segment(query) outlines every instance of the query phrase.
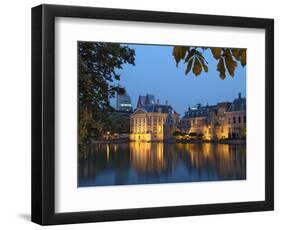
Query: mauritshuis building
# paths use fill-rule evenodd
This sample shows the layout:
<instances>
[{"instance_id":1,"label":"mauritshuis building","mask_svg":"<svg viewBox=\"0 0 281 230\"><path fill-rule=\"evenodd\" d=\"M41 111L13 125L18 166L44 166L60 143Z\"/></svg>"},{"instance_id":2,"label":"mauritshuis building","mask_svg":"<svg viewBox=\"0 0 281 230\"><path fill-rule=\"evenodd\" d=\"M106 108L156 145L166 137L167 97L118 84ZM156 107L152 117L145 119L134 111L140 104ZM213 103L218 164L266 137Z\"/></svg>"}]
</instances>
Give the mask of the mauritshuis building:
<instances>
[{"instance_id":1,"label":"mauritshuis building","mask_svg":"<svg viewBox=\"0 0 281 230\"><path fill-rule=\"evenodd\" d=\"M179 122L179 114L169 105L167 101L161 105L158 99L155 103L155 99L153 95L147 95L145 96L139 96L137 107L133 114L130 115L130 133L129 137L131 141L163 141L175 138L173 134L177 129Z\"/></svg>"}]
</instances>

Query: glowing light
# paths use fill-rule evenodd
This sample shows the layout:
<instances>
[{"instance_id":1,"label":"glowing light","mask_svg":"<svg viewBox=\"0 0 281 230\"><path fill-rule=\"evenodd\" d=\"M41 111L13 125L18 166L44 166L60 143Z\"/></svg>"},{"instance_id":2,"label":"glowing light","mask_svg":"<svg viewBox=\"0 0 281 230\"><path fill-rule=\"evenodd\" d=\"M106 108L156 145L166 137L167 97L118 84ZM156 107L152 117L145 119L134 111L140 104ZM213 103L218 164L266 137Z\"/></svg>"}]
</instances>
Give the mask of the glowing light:
<instances>
[{"instance_id":1,"label":"glowing light","mask_svg":"<svg viewBox=\"0 0 281 230\"><path fill-rule=\"evenodd\" d=\"M106 146L106 158L108 162L109 159L110 149L108 143Z\"/></svg>"}]
</instances>

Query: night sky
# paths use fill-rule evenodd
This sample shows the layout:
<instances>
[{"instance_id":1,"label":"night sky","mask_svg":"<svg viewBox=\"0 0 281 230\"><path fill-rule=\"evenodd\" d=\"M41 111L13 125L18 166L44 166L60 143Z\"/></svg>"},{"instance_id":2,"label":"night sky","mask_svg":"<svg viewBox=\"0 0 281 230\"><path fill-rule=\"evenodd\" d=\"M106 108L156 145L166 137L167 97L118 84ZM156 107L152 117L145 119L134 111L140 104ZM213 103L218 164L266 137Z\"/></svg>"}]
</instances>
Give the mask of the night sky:
<instances>
[{"instance_id":1,"label":"night sky","mask_svg":"<svg viewBox=\"0 0 281 230\"><path fill-rule=\"evenodd\" d=\"M219 74L216 70L217 61L213 58L210 49L204 51L204 56L208 63L209 73L202 72L197 78L192 72L185 76L186 63L180 62L177 68L174 58L172 54L173 46L141 45L129 45L129 47L135 49L136 54L135 59L135 66L129 65L124 65L122 70L118 71L121 75L120 85L126 88L127 93L130 95L134 109L136 106L137 100L139 95L154 94L155 98L160 100L160 104L164 104L166 100L182 116L189 106L193 106L200 102L203 106L207 103L210 105L225 101L233 101L241 91L243 97L246 96L246 66L242 67L239 62L235 72L235 76L231 78L228 74L224 80L219 79ZM115 100L111 102L115 106Z\"/></svg>"}]
</instances>

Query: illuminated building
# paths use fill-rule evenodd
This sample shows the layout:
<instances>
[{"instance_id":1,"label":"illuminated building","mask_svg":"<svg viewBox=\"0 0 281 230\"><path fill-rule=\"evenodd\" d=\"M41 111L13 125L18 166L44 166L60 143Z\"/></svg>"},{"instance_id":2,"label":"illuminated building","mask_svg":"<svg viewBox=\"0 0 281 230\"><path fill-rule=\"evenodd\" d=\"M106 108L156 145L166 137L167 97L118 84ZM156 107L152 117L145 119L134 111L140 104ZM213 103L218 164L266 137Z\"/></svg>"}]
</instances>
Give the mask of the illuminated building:
<instances>
[{"instance_id":1,"label":"illuminated building","mask_svg":"<svg viewBox=\"0 0 281 230\"><path fill-rule=\"evenodd\" d=\"M179 116L168 103L167 101L165 105L159 104L159 100L155 105L154 100L154 95L152 100L149 102L139 103L137 108L134 113L130 115L130 141L144 141L148 142L153 141L162 141L169 140L174 138L173 133L176 131L179 120Z\"/></svg>"},{"instance_id":2,"label":"illuminated building","mask_svg":"<svg viewBox=\"0 0 281 230\"><path fill-rule=\"evenodd\" d=\"M234 139L246 138L246 98L242 98L240 93L239 92L238 98L234 100L227 112L225 114L225 123L228 127L229 138Z\"/></svg>"},{"instance_id":3,"label":"illuminated building","mask_svg":"<svg viewBox=\"0 0 281 230\"><path fill-rule=\"evenodd\" d=\"M180 127L181 131L187 133L190 137L195 139L212 140L235 139L246 139L246 98L242 98L240 92L237 97L232 103L226 102L219 103L215 105L209 106L210 105L202 106L199 104L195 107L190 108L185 113L183 117L180 122Z\"/></svg>"}]
</instances>

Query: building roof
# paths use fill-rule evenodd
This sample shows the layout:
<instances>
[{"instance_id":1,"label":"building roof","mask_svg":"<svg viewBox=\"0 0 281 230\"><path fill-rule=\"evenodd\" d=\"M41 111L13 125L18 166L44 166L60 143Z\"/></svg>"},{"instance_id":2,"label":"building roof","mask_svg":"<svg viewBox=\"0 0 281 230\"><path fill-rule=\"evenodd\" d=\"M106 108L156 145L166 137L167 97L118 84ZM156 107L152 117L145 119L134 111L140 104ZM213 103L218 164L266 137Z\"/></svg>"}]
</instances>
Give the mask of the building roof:
<instances>
[{"instance_id":1,"label":"building roof","mask_svg":"<svg viewBox=\"0 0 281 230\"><path fill-rule=\"evenodd\" d=\"M146 105L155 104L155 99L154 95L147 94L146 96L142 96L140 95L138 99L137 106L138 107L142 107L140 106Z\"/></svg>"},{"instance_id":2,"label":"building roof","mask_svg":"<svg viewBox=\"0 0 281 230\"><path fill-rule=\"evenodd\" d=\"M185 114L182 119L197 117L203 117L207 116L209 112L212 108L214 106L204 106L198 105L197 108L189 108L188 111L185 112Z\"/></svg>"},{"instance_id":3,"label":"building roof","mask_svg":"<svg viewBox=\"0 0 281 230\"><path fill-rule=\"evenodd\" d=\"M225 107L230 108L228 107L232 104L229 102L221 102L216 105L219 107Z\"/></svg>"},{"instance_id":4,"label":"building roof","mask_svg":"<svg viewBox=\"0 0 281 230\"><path fill-rule=\"evenodd\" d=\"M168 113L173 111L173 108L169 105L161 105L155 104L151 104L149 105L144 105L139 108L146 110L144 111L149 112L157 112Z\"/></svg>"},{"instance_id":5,"label":"building roof","mask_svg":"<svg viewBox=\"0 0 281 230\"><path fill-rule=\"evenodd\" d=\"M197 106L192 108L189 107L182 119L192 118L199 117L205 117L209 115L212 112L216 114L218 113L218 109L223 107L225 108L227 112L240 111L245 111L246 109L246 98L242 98L241 95L241 93L239 93L238 96L232 103L228 102L221 102L214 105L208 106L210 105L202 106L200 105L202 104L197 104Z\"/></svg>"},{"instance_id":6,"label":"building roof","mask_svg":"<svg viewBox=\"0 0 281 230\"><path fill-rule=\"evenodd\" d=\"M228 110L228 112L241 111L245 111L246 109L246 98L238 97L240 98L235 99L231 105L230 106Z\"/></svg>"}]
</instances>

